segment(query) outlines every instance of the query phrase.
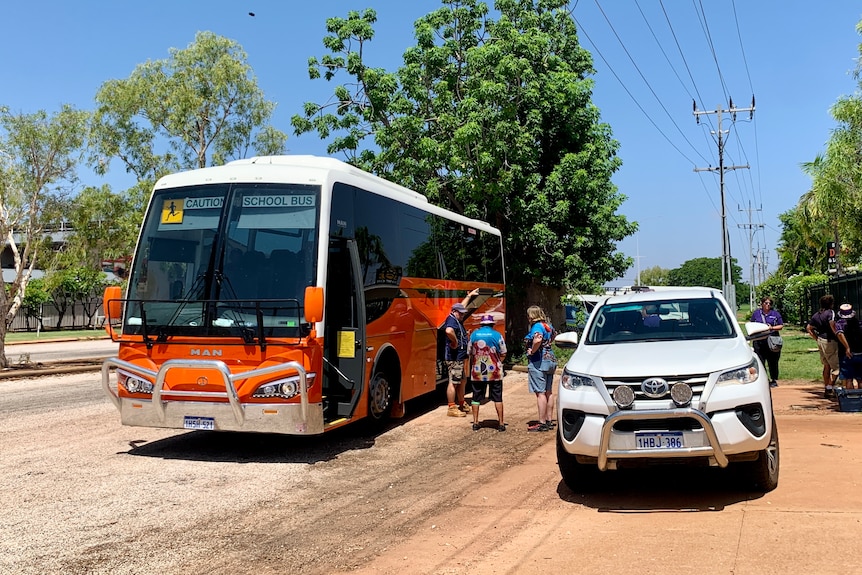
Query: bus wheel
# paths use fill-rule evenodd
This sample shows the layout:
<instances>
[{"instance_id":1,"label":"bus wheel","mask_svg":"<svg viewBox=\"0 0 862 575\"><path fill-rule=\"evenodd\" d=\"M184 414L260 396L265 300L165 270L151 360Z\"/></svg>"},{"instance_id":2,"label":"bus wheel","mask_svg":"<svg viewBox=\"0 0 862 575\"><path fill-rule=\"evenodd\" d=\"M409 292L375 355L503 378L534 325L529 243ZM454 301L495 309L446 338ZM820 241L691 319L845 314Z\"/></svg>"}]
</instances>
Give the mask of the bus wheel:
<instances>
[{"instance_id":1,"label":"bus wheel","mask_svg":"<svg viewBox=\"0 0 862 575\"><path fill-rule=\"evenodd\" d=\"M381 420L387 417L391 408L392 402L391 398L392 392L390 383L384 372L378 372L373 377L369 385L369 412L371 417L376 420Z\"/></svg>"}]
</instances>

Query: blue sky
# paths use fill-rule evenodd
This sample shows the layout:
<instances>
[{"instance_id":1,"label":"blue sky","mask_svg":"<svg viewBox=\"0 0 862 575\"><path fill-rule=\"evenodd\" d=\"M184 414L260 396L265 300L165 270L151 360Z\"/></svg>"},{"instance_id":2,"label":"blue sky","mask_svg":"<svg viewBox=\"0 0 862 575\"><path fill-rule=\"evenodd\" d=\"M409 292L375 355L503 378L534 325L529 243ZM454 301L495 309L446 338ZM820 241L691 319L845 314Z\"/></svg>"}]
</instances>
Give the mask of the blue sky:
<instances>
[{"instance_id":1,"label":"blue sky","mask_svg":"<svg viewBox=\"0 0 862 575\"><path fill-rule=\"evenodd\" d=\"M811 183L799 166L821 152L834 126L828 109L840 96L853 94L858 85L852 76L862 39L854 30L862 15L862 4L849 0L835 0L819 4L798 0L745 2L737 0L577 0L574 13L580 29L580 43L593 53L596 70L593 100L619 142L623 166L613 181L628 198L620 211L640 224L640 231L618 247L638 263L613 285L633 284L638 271L651 267L675 268L691 258L721 256L721 205L717 172L694 171L719 165L715 136L717 113L694 121L693 98L704 112L751 105L752 93L757 100L753 120L741 112L734 123L724 114L725 166L747 165L751 168L725 171L725 202L731 254L738 259L747 281L752 252L761 252L770 271L775 269L780 228L778 215L792 208ZM170 47L186 48L197 31L207 30L236 40L244 49L265 96L278 104L273 124L289 134L289 119L308 101L322 102L329 97L335 84L307 78L307 58L324 55L325 18L371 7L377 11L376 37L365 54L368 64L393 70L400 64L403 51L413 44L413 21L442 5L438 0L323 0L307 3L268 0L191 2L154 0L144 2L79 0L74 2L33 0L5 5L0 48L4 60L0 73L0 103L14 112L56 111L64 103L91 110L96 91L105 80L127 77L139 63L168 57ZM288 139L289 153L325 154L325 144L312 134ZM127 175L115 170L104 180L118 190L130 185ZM82 185L98 185L105 182L82 170Z\"/></svg>"}]
</instances>

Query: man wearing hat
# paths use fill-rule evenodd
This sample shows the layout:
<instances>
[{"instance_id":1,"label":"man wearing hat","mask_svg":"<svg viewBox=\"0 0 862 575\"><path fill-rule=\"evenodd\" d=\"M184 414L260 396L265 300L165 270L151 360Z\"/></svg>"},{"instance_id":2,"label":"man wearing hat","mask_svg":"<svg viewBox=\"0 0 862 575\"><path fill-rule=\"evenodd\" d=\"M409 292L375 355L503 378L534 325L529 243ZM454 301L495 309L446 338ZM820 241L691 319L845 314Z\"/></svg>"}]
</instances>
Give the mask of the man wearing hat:
<instances>
[{"instance_id":1,"label":"man wearing hat","mask_svg":"<svg viewBox=\"0 0 862 575\"><path fill-rule=\"evenodd\" d=\"M469 342L469 354L471 358L471 388L472 392L471 403L473 419L472 430L477 431L481 428L478 418L479 408L485 396L486 391L490 388L489 399L494 402L498 418L497 430L501 432L506 430L504 419L502 394L503 360L507 352L506 346L503 336L492 328L495 322L493 315L488 314L482 316L480 320L481 327L471 334Z\"/></svg>"},{"instance_id":2,"label":"man wearing hat","mask_svg":"<svg viewBox=\"0 0 862 575\"><path fill-rule=\"evenodd\" d=\"M449 380L447 388L447 395L448 407L447 416L456 417L465 417L470 410L464 399L466 383L464 364L468 357L468 335L463 323L467 313L466 304L480 292L476 289L467 294L462 302L454 304L443 325L446 338L446 344L444 356L448 371Z\"/></svg>"},{"instance_id":3,"label":"man wearing hat","mask_svg":"<svg viewBox=\"0 0 862 575\"><path fill-rule=\"evenodd\" d=\"M834 325L839 347L839 379L846 389L858 389L862 374L860 367L862 360L862 330L851 304L845 303L840 306L837 320Z\"/></svg>"}]
</instances>

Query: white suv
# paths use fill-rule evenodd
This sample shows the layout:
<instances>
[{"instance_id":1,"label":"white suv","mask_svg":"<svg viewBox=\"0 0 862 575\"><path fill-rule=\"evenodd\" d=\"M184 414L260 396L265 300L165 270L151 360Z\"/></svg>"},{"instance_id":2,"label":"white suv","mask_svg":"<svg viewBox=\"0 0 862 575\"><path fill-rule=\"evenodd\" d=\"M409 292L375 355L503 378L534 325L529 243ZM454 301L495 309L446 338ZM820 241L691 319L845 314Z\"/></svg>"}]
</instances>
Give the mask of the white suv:
<instances>
[{"instance_id":1,"label":"white suv","mask_svg":"<svg viewBox=\"0 0 862 575\"><path fill-rule=\"evenodd\" d=\"M561 333L554 342L561 347L577 347L563 370L559 386L557 450L559 468L565 484L573 490L588 489L598 478L599 472L629 465L661 462L704 463L725 467L731 464L742 472L746 484L766 492L777 487L779 468L779 444L767 375L748 340L765 336L766 324L747 323L745 336L720 291L707 288L680 288L607 297L598 303L588 319L579 346L575 332Z\"/></svg>"}]
</instances>

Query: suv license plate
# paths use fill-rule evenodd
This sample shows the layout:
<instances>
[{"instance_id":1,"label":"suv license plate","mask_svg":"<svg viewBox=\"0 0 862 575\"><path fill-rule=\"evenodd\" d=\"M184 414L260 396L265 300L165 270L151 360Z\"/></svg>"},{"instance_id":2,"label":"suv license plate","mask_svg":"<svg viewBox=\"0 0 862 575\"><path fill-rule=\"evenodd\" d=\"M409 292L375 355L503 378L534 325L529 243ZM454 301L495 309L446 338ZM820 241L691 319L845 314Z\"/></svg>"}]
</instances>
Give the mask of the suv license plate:
<instances>
[{"instance_id":1,"label":"suv license plate","mask_svg":"<svg viewBox=\"0 0 862 575\"><path fill-rule=\"evenodd\" d=\"M183 427L186 429L203 430L215 430L214 418L206 417L184 416L184 423Z\"/></svg>"},{"instance_id":2,"label":"suv license plate","mask_svg":"<svg viewBox=\"0 0 862 575\"><path fill-rule=\"evenodd\" d=\"M682 432L643 432L635 434L636 449L673 449L685 447Z\"/></svg>"}]
</instances>

